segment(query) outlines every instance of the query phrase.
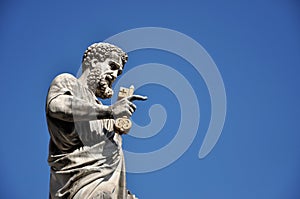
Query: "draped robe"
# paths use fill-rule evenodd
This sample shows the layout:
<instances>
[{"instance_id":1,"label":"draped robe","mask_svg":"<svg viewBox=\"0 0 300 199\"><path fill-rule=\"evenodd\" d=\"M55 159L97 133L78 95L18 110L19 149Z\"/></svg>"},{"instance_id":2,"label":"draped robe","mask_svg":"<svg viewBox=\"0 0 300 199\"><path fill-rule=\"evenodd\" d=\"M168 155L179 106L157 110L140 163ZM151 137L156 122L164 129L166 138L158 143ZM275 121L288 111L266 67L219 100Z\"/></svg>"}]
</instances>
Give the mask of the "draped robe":
<instances>
[{"instance_id":1,"label":"draped robe","mask_svg":"<svg viewBox=\"0 0 300 199\"><path fill-rule=\"evenodd\" d=\"M50 136L48 161L50 168L50 190L49 199L135 199L136 197L127 191L126 186L125 168L124 157L122 149L122 137L113 131L114 119L97 119L86 121L76 121L76 114L73 115L73 121L68 121L52 117L50 113L51 101L61 95L69 95L78 100L82 100L88 103L96 103L101 104L92 91L85 87L73 76L69 74L61 74L54 79L49 89L46 104L46 117ZM72 100L72 104L76 104L76 100ZM77 112L74 108L73 113Z\"/></svg>"}]
</instances>

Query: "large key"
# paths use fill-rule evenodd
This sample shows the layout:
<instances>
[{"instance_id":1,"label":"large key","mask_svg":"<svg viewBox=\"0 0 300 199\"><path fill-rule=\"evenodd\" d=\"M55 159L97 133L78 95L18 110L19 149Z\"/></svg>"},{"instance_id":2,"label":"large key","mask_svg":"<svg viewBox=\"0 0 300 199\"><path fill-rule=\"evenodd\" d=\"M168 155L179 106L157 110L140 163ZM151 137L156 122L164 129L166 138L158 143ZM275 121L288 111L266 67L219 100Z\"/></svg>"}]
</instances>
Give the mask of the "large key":
<instances>
[{"instance_id":1,"label":"large key","mask_svg":"<svg viewBox=\"0 0 300 199\"><path fill-rule=\"evenodd\" d=\"M130 119L126 116L121 117L123 118L118 118L115 120L115 124L114 126L115 132L119 133L120 134L127 134L131 128L132 127L132 123ZM134 92L134 86L132 85L131 84L130 88L120 87L120 89L118 95L118 100L120 100L126 97L132 96Z\"/></svg>"}]
</instances>

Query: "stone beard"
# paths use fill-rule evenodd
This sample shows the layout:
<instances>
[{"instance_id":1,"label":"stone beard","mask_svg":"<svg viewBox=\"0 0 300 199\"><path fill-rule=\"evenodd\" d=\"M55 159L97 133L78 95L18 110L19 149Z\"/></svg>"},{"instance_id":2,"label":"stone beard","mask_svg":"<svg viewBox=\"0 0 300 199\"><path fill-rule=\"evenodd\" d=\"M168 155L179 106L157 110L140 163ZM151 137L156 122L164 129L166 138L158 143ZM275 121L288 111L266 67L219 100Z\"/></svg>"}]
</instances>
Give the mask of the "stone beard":
<instances>
[{"instance_id":1,"label":"stone beard","mask_svg":"<svg viewBox=\"0 0 300 199\"><path fill-rule=\"evenodd\" d=\"M107 78L107 75L105 74L101 74L101 70L99 68L95 68L91 70L87 78L88 78L87 84L88 84L89 89L93 91L96 95L96 96L101 98L104 99L111 98L114 92L113 91L111 88L111 86L112 86L110 82Z\"/></svg>"}]
</instances>

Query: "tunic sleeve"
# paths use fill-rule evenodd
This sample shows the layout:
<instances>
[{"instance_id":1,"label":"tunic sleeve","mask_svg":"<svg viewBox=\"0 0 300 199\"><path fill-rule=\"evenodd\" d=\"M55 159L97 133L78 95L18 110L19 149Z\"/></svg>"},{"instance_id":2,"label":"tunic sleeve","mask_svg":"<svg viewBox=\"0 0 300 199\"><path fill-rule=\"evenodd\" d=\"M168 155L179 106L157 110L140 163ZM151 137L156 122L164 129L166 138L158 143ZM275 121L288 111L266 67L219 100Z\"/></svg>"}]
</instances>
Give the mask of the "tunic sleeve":
<instances>
[{"instance_id":1,"label":"tunic sleeve","mask_svg":"<svg viewBox=\"0 0 300 199\"><path fill-rule=\"evenodd\" d=\"M49 111L49 106L52 100L61 95L74 95L73 91L74 91L75 86L76 82L77 81L75 77L70 74L65 73L60 75L59 75L53 80L49 89L47 98L46 103L46 111L47 115Z\"/></svg>"},{"instance_id":2,"label":"tunic sleeve","mask_svg":"<svg viewBox=\"0 0 300 199\"><path fill-rule=\"evenodd\" d=\"M75 77L70 74L61 74L53 80L49 89L47 98L46 103L46 112L48 128L51 137L50 142L50 155L59 153L72 151L78 147L83 146L77 134L74 130L74 122L67 122L54 118L49 115L49 108L51 105L51 101L61 95L74 95L74 91L77 80Z\"/></svg>"}]
</instances>

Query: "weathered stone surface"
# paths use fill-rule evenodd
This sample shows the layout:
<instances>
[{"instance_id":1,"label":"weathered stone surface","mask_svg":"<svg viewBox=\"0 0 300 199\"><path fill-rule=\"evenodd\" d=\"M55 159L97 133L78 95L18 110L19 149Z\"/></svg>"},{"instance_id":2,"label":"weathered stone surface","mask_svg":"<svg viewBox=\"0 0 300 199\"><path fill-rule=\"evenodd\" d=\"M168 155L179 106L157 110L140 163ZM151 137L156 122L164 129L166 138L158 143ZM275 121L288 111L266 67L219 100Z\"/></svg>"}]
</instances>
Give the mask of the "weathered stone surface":
<instances>
[{"instance_id":1,"label":"weathered stone surface","mask_svg":"<svg viewBox=\"0 0 300 199\"><path fill-rule=\"evenodd\" d=\"M84 54L82 64L82 74L78 79L70 74L62 74L57 76L51 84L48 93L46 104L46 114L48 127L50 135L49 152L48 161L50 168L50 199L94 199L98 198L113 199L123 199L136 198L134 195L130 194L126 188L126 182L124 158L122 148L122 139L121 135L128 132L131 126L130 118L137 107L131 101L138 100L146 100L146 97L133 94L133 87L128 89L122 88L119 94L119 99L116 103L109 106L103 105L97 98L109 98L113 95L112 84L121 73L127 60L127 54L117 47L113 45L105 43L97 43L90 46Z\"/></svg>"}]
</instances>

